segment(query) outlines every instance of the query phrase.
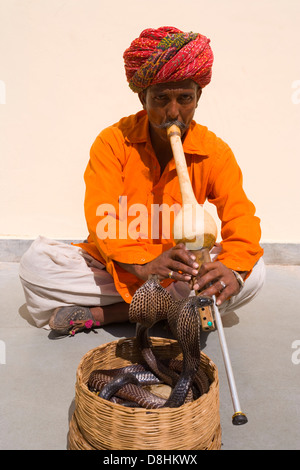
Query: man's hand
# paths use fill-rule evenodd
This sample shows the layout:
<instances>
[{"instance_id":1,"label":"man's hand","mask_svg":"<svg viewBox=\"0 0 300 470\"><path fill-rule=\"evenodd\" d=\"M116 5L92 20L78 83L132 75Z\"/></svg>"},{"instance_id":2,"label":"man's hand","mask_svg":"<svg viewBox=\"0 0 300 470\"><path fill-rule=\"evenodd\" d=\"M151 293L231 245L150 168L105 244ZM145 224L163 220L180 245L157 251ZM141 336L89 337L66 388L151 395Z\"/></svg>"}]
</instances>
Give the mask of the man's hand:
<instances>
[{"instance_id":1,"label":"man's hand","mask_svg":"<svg viewBox=\"0 0 300 470\"><path fill-rule=\"evenodd\" d=\"M219 261L204 263L201 267L193 285L193 289L200 291L202 295L206 295L210 296L215 295L217 299L216 304L220 305L232 296L237 294L240 290L240 286L233 272ZM240 275L243 277L247 274L246 273Z\"/></svg>"},{"instance_id":2,"label":"man's hand","mask_svg":"<svg viewBox=\"0 0 300 470\"><path fill-rule=\"evenodd\" d=\"M177 281L183 281L187 282L191 280L193 276L197 275L199 266L195 261L195 256L191 252L187 250L184 244L180 243L179 244L166 251L150 262L143 265L132 265L121 263L117 263L122 267L129 272L144 280L148 279L149 275L153 274L158 275L159 279L162 280L168 278L170 273L172 273L171 278Z\"/></svg>"}]
</instances>

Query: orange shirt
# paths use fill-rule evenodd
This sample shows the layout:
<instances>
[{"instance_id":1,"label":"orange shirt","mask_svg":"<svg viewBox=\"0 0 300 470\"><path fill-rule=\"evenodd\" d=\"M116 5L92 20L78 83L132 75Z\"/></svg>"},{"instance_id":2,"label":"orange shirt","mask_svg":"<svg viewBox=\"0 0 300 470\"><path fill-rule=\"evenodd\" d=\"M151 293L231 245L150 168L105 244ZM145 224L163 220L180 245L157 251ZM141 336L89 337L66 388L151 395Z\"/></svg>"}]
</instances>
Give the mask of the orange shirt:
<instances>
[{"instance_id":1,"label":"orange shirt","mask_svg":"<svg viewBox=\"0 0 300 470\"><path fill-rule=\"evenodd\" d=\"M181 195L174 160L170 160L161 176L160 166L151 144L147 114L144 110L134 115L123 118L116 124L103 130L96 139L91 149L89 162L85 172L86 193L85 200L85 214L89 232L88 243L78 244L88 253L105 264L107 271L113 276L116 288L126 302L130 302L135 290L144 282L120 267L115 261L132 264L143 264L152 260L164 251L175 245L171 235L165 239L162 230L151 230L151 217L146 221L141 216L141 208L146 207L149 215L154 207L162 207L163 203L168 205L181 204ZM264 252L259 244L261 234L260 221L255 215L255 208L243 191L241 171L229 146L205 127L193 121L185 137L183 145L190 177L195 195L199 203L203 204L207 200L215 205L221 222L222 251L217 259L230 268L239 271L250 271ZM109 231L110 237L97 236L105 230ZM132 228L132 233L127 235L127 227ZM126 207L132 212L125 214ZM171 280L166 280L163 285L167 285ZM121 219L124 223L119 225Z\"/></svg>"}]
</instances>

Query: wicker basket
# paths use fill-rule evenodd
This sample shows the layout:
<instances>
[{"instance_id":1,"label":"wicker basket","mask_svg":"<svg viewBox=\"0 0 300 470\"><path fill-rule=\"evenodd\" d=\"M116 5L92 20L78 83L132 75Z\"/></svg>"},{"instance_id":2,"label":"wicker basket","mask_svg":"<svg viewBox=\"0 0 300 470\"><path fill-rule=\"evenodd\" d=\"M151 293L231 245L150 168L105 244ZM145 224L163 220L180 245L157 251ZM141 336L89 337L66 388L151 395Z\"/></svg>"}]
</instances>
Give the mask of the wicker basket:
<instances>
[{"instance_id":1,"label":"wicker basket","mask_svg":"<svg viewBox=\"0 0 300 470\"><path fill-rule=\"evenodd\" d=\"M70 422L69 433L69 450L216 450L221 448L221 433L219 409L219 385L217 368L207 356L202 353L202 367L209 377L211 384L208 393L194 401L177 408L164 408L152 410L148 410L141 408L128 408L100 398L89 390L86 384L90 374L95 369L116 368L142 361L140 353L136 346L135 337L108 343L89 351L81 360L77 370L77 376L75 392L75 410ZM151 339L155 354L162 359L177 358L182 358L181 352L177 342L169 339L152 337Z\"/></svg>"}]
</instances>

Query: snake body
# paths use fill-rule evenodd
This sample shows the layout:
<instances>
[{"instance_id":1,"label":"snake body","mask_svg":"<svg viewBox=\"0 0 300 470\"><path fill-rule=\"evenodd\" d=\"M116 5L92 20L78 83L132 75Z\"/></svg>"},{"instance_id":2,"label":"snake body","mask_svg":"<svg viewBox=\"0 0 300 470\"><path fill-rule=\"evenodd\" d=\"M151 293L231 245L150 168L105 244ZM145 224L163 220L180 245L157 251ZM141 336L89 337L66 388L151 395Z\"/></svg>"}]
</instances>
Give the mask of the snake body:
<instances>
[{"instance_id":1,"label":"snake body","mask_svg":"<svg viewBox=\"0 0 300 470\"><path fill-rule=\"evenodd\" d=\"M157 408L161 407L165 404L165 400L153 394L147 390L139 386L140 383L136 376L132 373L125 373L122 375L118 374L116 377L104 375L101 370L93 371L89 379L89 390L100 391L99 397L106 399L111 399L114 394L120 399L125 401L126 405L128 402L132 406L135 404L144 408ZM120 400L115 400L115 402L120 402ZM149 382L144 383L144 385ZM155 379L156 383L157 379Z\"/></svg>"},{"instance_id":2,"label":"snake body","mask_svg":"<svg viewBox=\"0 0 300 470\"><path fill-rule=\"evenodd\" d=\"M125 400L127 406L138 406L146 408L177 407L196 398L202 394L207 392L209 387L209 381L205 373L200 367L201 359L200 332L200 319L198 309L212 303L211 298L198 296L191 297L176 302L167 291L160 284L156 276L152 276L134 294L129 310L129 320L137 324L136 331L137 344L142 354L146 367L141 365L133 365L108 371L98 370L93 371L89 377L88 386L90 390L98 391L101 398L113 400ZM181 347L183 358L182 362L171 360L167 364L157 359L151 347L148 335L148 329L161 320L167 320L171 331ZM141 387L151 383L165 383L171 386L172 390L168 399L163 399Z\"/></svg>"}]
</instances>

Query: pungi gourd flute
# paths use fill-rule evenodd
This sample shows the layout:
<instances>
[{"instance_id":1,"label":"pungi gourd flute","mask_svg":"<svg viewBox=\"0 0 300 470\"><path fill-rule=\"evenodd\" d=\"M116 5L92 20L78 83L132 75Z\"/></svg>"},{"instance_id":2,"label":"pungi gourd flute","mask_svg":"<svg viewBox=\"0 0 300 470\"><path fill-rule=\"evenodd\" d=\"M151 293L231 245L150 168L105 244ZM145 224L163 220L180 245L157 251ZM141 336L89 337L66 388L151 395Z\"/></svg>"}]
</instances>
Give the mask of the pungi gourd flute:
<instances>
[{"instance_id":1,"label":"pungi gourd flute","mask_svg":"<svg viewBox=\"0 0 300 470\"><path fill-rule=\"evenodd\" d=\"M217 237L217 229L216 224L212 216L198 203L194 194L189 176L181 139L181 131L179 127L175 125L171 125L167 131L170 142L178 176L182 200L182 208L176 216L174 221L173 232L173 238L176 243L183 242L189 250L193 250L200 268L202 263L211 261L209 250L213 247ZM234 413L232 417L232 422L235 426L247 423L247 418L241 409L232 368L221 318L216 302L215 296L213 296L214 306L214 316L217 329L224 362L233 405Z\"/></svg>"}]
</instances>

